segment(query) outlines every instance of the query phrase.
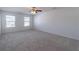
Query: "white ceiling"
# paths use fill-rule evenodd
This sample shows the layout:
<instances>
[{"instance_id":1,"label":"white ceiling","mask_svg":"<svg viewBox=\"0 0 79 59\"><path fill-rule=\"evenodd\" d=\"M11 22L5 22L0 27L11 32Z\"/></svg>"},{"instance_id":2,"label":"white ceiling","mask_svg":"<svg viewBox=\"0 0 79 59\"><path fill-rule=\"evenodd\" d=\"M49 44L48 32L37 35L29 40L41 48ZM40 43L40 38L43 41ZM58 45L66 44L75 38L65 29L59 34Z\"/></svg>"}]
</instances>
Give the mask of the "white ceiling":
<instances>
[{"instance_id":1,"label":"white ceiling","mask_svg":"<svg viewBox=\"0 0 79 59\"><path fill-rule=\"evenodd\" d=\"M32 7L0 7L0 10L13 12L20 12L21 13L30 14L31 8ZM36 7L39 9L43 10L43 12L44 12L54 9L56 7Z\"/></svg>"}]
</instances>

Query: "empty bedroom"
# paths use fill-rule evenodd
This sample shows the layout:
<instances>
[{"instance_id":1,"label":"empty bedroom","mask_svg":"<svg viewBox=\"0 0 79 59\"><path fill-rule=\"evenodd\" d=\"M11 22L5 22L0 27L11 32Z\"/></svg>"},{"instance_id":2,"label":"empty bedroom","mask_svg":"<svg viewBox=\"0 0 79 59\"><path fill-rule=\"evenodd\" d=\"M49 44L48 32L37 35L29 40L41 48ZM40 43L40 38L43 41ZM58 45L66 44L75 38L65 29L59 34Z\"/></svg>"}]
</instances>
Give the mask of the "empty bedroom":
<instances>
[{"instance_id":1,"label":"empty bedroom","mask_svg":"<svg viewBox=\"0 0 79 59\"><path fill-rule=\"evenodd\" d=\"M0 7L0 51L79 51L79 7Z\"/></svg>"}]
</instances>

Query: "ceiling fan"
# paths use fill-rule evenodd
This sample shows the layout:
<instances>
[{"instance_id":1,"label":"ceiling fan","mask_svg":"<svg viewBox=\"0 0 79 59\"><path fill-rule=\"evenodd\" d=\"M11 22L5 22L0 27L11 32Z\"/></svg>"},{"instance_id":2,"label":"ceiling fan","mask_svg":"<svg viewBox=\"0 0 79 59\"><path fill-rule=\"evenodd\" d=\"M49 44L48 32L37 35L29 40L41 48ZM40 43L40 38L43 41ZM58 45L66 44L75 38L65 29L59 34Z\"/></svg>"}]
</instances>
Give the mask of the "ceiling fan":
<instances>
[{"instance_id":1,"label":"ceiling fan","mask_svg":"<svg viewBox=\"0 0 79 59\"><path fill-rule=\"evenodd\" d=\"M33 14L35 14L39 12L42 12L42 10L35 7L32 7L31 12Z\"/></svg>"}]
</instances>

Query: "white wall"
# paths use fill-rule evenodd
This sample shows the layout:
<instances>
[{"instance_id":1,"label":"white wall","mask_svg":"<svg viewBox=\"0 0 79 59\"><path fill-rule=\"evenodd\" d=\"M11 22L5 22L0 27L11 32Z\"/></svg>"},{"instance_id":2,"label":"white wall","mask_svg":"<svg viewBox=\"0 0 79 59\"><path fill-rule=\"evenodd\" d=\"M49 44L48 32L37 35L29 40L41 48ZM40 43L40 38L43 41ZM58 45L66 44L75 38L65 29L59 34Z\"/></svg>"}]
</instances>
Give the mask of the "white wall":
<instances>
[{"instance_id":1,"label":"white wall","mask_svg":"<svg viewBox=\"0 0 79 59\"><path fill-rule=\"evenodd\" d=\"M0 16L0 37L1 35L1 14Z\"/></svg>"},{"instance_id":2,"label":"white wall","mask_svg":"<svg viewBox=\"0 0 79 59\"><path fill-rule=\"evenodd\" d=\"M1 37L1 11L0 13L0 39Z\"/></svg>"},{"instance_id":3,"label":"white wall","mask_svg":"<svg viewBox=\"0 0 79 59\"><path fill-rule=\"evenodd\" d=\"M32 28L32 24L33 16L31 15L24 14L20 13L16 13L10 12L2 11L1 15L2 17L1 21L2 19L2 33L13 32L17 31L21 31L25 30L30 29ZM6 28L6 20L5 15L11 15L15 16L16 20L16 21L15 24L16 22L16 27L14 28ZM24 16L29 16L31 20L31 26L29 27L24 27Z\"/></svg>"},{"instance_id":4,"label":"white wall","mask_svg":"<svg viewBox=\"0 0 79 59\"><path fill-rule=\"evenodd\" d=\"M79 41L79 8L73 7L72 9L71 7L69 8L66 7L66 8L61 7L63 8L57 8L53 10L53 9L50 11L45 12L37 15L36 14L34 22L35 24L34 25L36 29L46 32L59 35L71 38L78 39Z\"/></svg>"}]
</instances>

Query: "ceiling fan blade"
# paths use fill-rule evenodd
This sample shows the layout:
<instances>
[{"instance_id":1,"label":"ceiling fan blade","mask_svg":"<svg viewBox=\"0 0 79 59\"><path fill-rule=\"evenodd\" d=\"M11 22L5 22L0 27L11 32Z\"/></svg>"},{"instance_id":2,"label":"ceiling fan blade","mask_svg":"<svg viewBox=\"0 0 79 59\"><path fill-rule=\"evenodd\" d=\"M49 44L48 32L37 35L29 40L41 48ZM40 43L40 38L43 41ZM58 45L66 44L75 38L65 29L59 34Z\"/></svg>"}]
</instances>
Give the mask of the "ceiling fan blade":
<instances>
[{"instance_id":1,"label":"ceiling fan blade","mask_svg":"<svg viewBox=\"0 0 79 59\"><path fill-rule=\"evenodd\" d=\"M35 10L38 12L42 12L42 10Z\"/></svg>"}]
</instances>

